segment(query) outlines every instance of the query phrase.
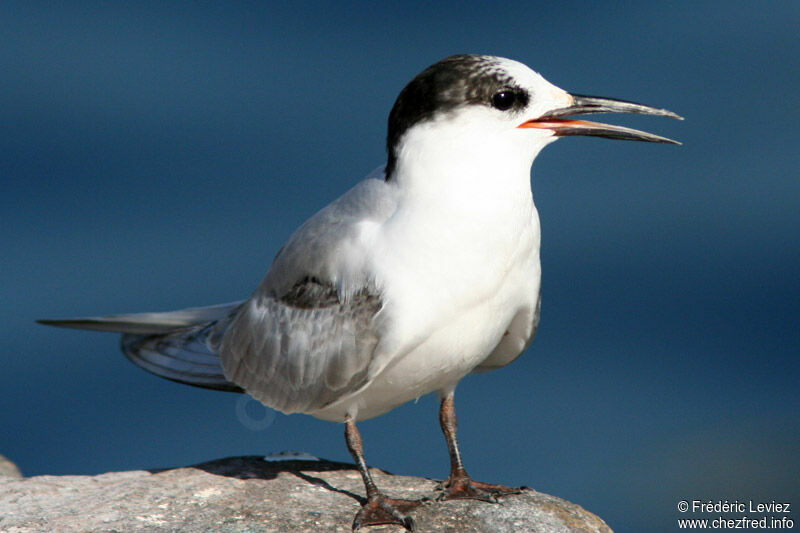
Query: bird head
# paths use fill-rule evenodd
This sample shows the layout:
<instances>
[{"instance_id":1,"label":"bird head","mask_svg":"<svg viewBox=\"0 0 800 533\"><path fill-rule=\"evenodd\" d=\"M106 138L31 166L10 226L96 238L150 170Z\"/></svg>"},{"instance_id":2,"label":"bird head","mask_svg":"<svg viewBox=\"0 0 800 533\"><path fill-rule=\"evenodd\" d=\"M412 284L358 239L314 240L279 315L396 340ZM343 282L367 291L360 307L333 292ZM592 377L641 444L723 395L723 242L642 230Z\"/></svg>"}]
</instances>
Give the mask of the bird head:
<instances>
[{"instance_id":1,"label":"bird head","mask_svg":"<svg viewBox=\"0 0 800 533\"><path fill-rule=\"evenodd\" d=\"M651 142L680 144L670 139L626 127L574 119L573 116L594 113L632 113L682 118L670 111L622 100L573 94L557 87L523 64L509 59L482 55L455 55L435 63L416 76L400 93L389 116L387 141L388 159L385 176L390 181L403 157L425 157L414 153L414 146L421 146L447 155L449 151L464 162L485 152L501 151L501 157L516 156L529 168L534 158L543 147L560 137L578 135Z\"/></svg>"}]
</instances>

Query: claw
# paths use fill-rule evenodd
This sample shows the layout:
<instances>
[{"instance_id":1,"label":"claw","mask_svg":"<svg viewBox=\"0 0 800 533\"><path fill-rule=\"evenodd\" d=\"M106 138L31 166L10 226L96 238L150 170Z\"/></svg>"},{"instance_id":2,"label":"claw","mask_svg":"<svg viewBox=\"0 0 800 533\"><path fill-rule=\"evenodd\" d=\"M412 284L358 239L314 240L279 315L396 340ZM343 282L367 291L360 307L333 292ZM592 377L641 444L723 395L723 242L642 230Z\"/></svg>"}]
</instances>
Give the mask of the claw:
<instances>
[{"instance_id":1,"label":"claw","mask_svg":"<svg viewBox=\"0 0 800 533\"><path fill-rule=\"evenodd\" d=\"M406 514L421 504L421 501L415 501L387 498L381 494L376 497L367 501L357 513L352 526L353 532L357 531L366 526L394 524L399 525L412 532L415 531L415 523L413 519Z\"/></svg>"},{"instance_id":2,"label":"claw","mask_svg":"<svg viewBox=\"0 0 800 533\"><path fill-rule=\"evenodd\" d=\"M450 477L443 485L443 489L437 498L437 501L444 501L456 499L472 499L494 503L498 503L498 498L508 495L521 493L523 489L521 488L485 483L472 480L469 476Z\"/></svg>"}]
</instances>

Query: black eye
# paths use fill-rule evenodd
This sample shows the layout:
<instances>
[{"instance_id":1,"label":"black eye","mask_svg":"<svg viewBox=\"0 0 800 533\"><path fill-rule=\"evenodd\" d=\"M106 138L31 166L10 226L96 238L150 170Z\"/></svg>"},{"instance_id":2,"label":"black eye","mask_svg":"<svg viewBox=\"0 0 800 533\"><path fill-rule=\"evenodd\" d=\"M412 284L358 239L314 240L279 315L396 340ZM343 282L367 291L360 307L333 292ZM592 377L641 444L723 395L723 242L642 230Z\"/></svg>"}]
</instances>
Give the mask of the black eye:
<instances>
[{"instance_id":1,"label":"black eye","mask_svg":"<svg viewBox=\"0 0 800 533\"><path fill-rule=\"evenodd\" d=\"M503 111L510 109L514 105L517 100L517 94L513 90L505 89L507 90L502 90L494 94L492 98L492 106L497 109Z\"/></svg>"}]
</instances>

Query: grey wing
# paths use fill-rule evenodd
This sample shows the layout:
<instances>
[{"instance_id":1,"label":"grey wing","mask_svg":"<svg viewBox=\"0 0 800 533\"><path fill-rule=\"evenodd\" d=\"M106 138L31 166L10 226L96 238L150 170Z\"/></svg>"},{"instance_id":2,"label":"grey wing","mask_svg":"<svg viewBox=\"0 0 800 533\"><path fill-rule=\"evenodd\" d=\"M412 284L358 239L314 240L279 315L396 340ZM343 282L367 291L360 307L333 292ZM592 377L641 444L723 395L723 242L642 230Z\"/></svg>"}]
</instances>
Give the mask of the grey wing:
<instances>
[{"instance_id":1,"label":"grey wing","mask_svg":"<svg viewBox=\"0 0 800 533\"><path fill-rule=\"evenodd\" d=\"M165 312L154 312L60 319L40 319L36 321L41 324L65 328L146 335L163 334L170 333L180 329L218 321L227 317L243 303L240 301L210 306L190 308Z\"/></svg>"},{"instance_id":2,"label":"grey wing","mask_svg":"<svg viewBox=\"0 0 800 533\"><path fill-rule=\"evenodd\" d=\"M122 333L122 349L128 359L151 373L178 382L209 389L238 392L243 390L225 378L217 349L220 336L242 303L235 302L227 304L167 312L128 314L53 320L38 320L42 324L60 327Z\"/></svg>"},{"instance_id":3,"label":"grey wing","mask_svg":"<svg viewBox=\"0 0 800 533\"><path fill-rule=\"evenodd\" d=\"M366 383L369 366L378 340L375 318L382 306L378 293L364 288L343 301L333 286L313 278L303 278L286 293L278 297L259 293L244 304L226 332L219 349L226 378L266 405L286 413L315 411L357 390Z\"/></svg>"}]
</instances>

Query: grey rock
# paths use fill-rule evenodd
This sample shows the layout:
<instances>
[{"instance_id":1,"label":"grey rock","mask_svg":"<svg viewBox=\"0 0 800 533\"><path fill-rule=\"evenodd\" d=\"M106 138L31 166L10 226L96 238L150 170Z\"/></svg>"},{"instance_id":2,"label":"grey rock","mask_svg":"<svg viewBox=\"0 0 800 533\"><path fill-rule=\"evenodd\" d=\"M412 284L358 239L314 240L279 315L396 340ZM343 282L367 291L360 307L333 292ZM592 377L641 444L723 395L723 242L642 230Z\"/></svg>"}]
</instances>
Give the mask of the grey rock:
<instances>
[{"instance_id":1,"label":"grey rock","mask_svg":"<svg viewBox=\"0 0 800 533\"><path fill-rule=\"evenodd\" d=\"M214 461L190 467L162 470L107 473L96 476L40 476L22 479L3 478L0 482L0 532L52 531L116 531L255 532L315 531L349 532L364 493L360 475L351 464L309 460L266 461L261 457L239 457ZM610 528L598 517L567 501L526 488L521 494L505 497L497 504L475 501L426 502L412 513L419 532L611 532ZM410 499L433 498L437 493L435 480L393 475L373 468L376 483L391 497ZM402 532L399 526L378 526L362 530L370 533Z\"/></svg>"},{"instance_id":2,"label":"grey rock","mask_svg":"<svg viewBox=\"0 0 800 533\"><path fill-rule=\"evenodd\" d=\"M3 476L15 478L21 478L22 475L19 469L14 463L4 456L0 454L0 476Z\"/></svg>"}]
</instances>

